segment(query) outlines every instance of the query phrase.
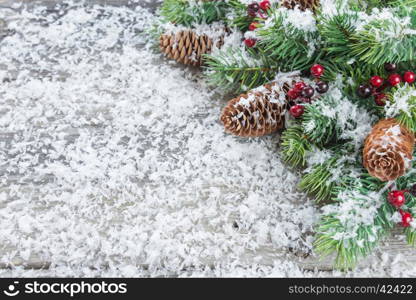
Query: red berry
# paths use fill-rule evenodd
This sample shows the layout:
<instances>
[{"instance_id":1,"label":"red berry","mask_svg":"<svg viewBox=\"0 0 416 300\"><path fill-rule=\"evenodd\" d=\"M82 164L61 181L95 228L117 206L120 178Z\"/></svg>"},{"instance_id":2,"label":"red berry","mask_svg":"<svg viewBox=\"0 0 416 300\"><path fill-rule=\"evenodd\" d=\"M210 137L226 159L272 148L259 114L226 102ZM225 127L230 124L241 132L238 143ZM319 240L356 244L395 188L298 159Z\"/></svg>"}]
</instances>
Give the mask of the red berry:
<instances>
[{"instance_id":1,"label":"red berry","mask_svg":"<svg viewBox=\"0 0 416 300\"><path fill-rule=\"evenodd\" d=\"M305 89L306 85L304 82L296 82L293 88L294 89L299 92L301 92L303 89L304 87Z\"/></svg>"},{"instance_id":2,"label":"red berry","mask_svg":"<svg viewBox=\"0 0 416 300\"><path fill-rule=\"evenodd\" d=\"M263 10L268 10L270 7L270 2L267 0L263 0L265 1L261 1L259 4L260 8Z\"/></svg>"},{"instance_id":3,"label":"red berry","mask_svg":"<svg viewBox=\"0 0 416 300\"><path fill-rule=\"evenodd\" d=\"M245 39L244 42L246 46L250 48L255 46L256 42L256 40L254 39L248 38L250 39Z\"/></svg>"},{"instance_id":4,"label":"red berry","mask_svg":"<svg viewBox=\"0 0 416 300\"><path fill-rule=\"evenodd\" d=\"M249 30L252 31L253 31L258 28L259 23L257 22L252 22L249 26Z\"/></svg>"},{"instance_id":5,"label":"red berry","mask_svg":"<svg viewBox=\"0 0 416 300\"><path fill-rule=\"evenodd\" d=\"M385 106L386 104L386 94L382 93L380 93L375 95L375 103L379 106Z\"/></svg>"},{"instance_id":6,"label":"red berry","mask_svg":"<svg viewBox=\"0 0 416 300\"><path fill-rule=\"evenodd\" d=\"M324 68L323 66L319 64L316 64L311 67L311 72L313 76L318 78L322 76L324 72Z\"/></svg>"},{"instance_id":7,"label":"red berry","mask_svg":"<svg viewBox=\"0 0 416 300\"><path fill-rule=\"evenodd\" d=\"M404 191L399 191L395 190L397 191L392 191L388 193L388 200L390 204L397 208L399 208L403 205L404 205L406 201Z\"/></svg>"},{"instance_id":8,"label":"red berry","mask_svg":"<svg viewBox=\"0 0 416 300\"><path fill-rule=\"evenodd\" d=\"M412 215L408 212L406 212L400 211L402 217L402 221L401 225L404 227L408 227L410 226L412 221L413 221L413 219Z\"/></svg>"},{"instance_id":9,"label":"red berry","mask_svg":"<svg viewBox=\"0 0 416 300\"><path fill-rule=\"evenodd\" d=\"M300 100L301 102L306 103L311 103L312 102L311 98L303 97L301 97Z\"/></svg>"},{"instance_id":10,"label":"red berry","mask_svg":"<svg viewBox=\"0 0 416 300\"><path fill-rule=\"evenodd\" d=\"M371 85L377 88L382 86L384 80L379 76L375 76L371 77L370 81Z\"/></svg>"},{"instance_id":11,"label":"red berry","mask_svg":"<svg viewBox=\"0 0 416 300\"><path fill-rule=\"evenodd\" d=\"M293 100L298 98L299 96L299 92L297 90L293 89L292 89L288 91L287 94L289 98Z\"/></svg>"},{"instance_id":12,"label":"red berry","mask_svg":"<svg viewBox=\"0 0 416 300\"><path fill-rule=\"evenodd\" d=\"M409 84L414 82L416 80L416 76L414 72L408 71L406 72L405 72L403 77L405 82L409 83Z\"/></svg>"},{"instance_id":13,"label":"red berry","mask_svg":"<svg viewBox=\"0 0 416 300\"><path fill-rule=\"evenodd\" d=\"M304 106L299 104L295 105L290 108L290 113L293 117L298 118L303 115L304 111Z\"/></svg>"},{"instance_id":14,"label":"red berry","mask_svg":"<svg viewBox=\"0 0 416 300\"><path fill-rule=\"evenodd\" d=\"M400 75L398 74L394 74L390 75L388 80L389 80L390 85L395 86L401 83L402 80Z\"/></svg>"}]
</instances>

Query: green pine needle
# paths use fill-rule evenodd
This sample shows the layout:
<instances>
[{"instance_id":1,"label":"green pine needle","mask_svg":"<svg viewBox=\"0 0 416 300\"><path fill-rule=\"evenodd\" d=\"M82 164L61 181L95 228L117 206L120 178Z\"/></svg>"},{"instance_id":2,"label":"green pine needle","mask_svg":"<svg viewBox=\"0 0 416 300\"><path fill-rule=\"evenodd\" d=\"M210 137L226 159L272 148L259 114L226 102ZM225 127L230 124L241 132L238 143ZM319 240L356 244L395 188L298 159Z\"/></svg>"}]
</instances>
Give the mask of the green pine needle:
<instances>
[{"instance_id":1,"label":"green pine needle","mask_svg":"<svg viewBox=\"0 0 416 300\"><path fill-rule=\"evenodd\" d=\"M319 203L331 199L335 192L336 184L333 179L333 175L331 171L337 164L337 157L333 157L323 163L315 165L312 169L312 171L303 176L301 181L299 184L299 188L309 194L314 196L316 203Z\"/></svg>"},{"instance_id":2,"label":"green pine needle","mask_svg":"<svg viewBox=\"0 0 416 300\"><path fill-rule=\"evenodd\" d=\"M282 135L282 141L281 145L282 149L283 160L287 163L295 167L306 167L306 155L312 148L310 143L305 136L300 125L295 125L285 130Z\"/></svg>"}]
</instances>

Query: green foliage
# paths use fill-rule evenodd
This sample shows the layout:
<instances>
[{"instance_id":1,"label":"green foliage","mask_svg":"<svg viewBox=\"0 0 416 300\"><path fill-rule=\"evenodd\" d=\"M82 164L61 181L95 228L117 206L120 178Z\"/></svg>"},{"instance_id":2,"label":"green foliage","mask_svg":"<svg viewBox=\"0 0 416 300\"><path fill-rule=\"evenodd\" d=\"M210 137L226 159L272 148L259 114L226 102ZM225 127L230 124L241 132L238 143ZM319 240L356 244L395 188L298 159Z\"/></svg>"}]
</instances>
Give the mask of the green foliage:
<instances>
[{"instance_id":1,"label":"green foliage","mask_svg":"<svg viewBox=\"0 0 416 300\"><path fill-rule=\"evenodd\" d=\"M335 192L336 183L334 180L332 171L336 166L338 157L332 157L323 163L315 165L310 172L304 175L299 185L300 189L315 197L315 201L318 203L327 200L331 199L331 198Z\"/></svg>"},{"instance_id":2,"label":"green foliage","mask_svg":"<svg viewBox=\"0 0 416 300\"><path fill-rule=\"evenodd\" d=\"M277 9L270 17L273 20L270 25L259 30L258 34L261 38L258 45L271 59L280 61L285 60L295 61L297 66L296 69L302 69L311 64L315 58L315 51L311 51L311 47L315 47L318 46L314 43L317 37L317 32L313 32L305 31L296 27L290 23L284 22L288 18L287 14Z\"/></svg>"},{"instance_id":3,"label":"green foliage","mask_svg":"<svg viewBox=\"0 0 416 300\"><path fill-rule=\"evenodd\" d=\"M283 160L289 164L295 167L306 167L306 156L309 151L311 151L312 147L310 143L307 139L302 130L301 126L297 125L290 127L283 132L281 146L282 150Z\"/></svg>"},{"instance_id":4,"label":"green foliage","mask_svg":"<svg viewBox=\"0 0 416 300\"><path fill-rule=\"evenodd\" d=\"M203 1L192 4L187 0L165 0L160 9L160 14L169 22L190 27L194 24L209 24L213 22L223 20L229 7L227 3L222 1Z\"/></svg>"},{"instance_id":5,"label":"green foliage","mask_svg":"<svg viewBox=\"0 0 416 300\"><path fill-rule=\"evenodd\" d=\"M324 45L324 49L329 60L333 63L341 63L343 64L355 57L351 55L350 46L351 38L355 30L355 25L358 18L357 14L341 14L328 17L330 16L322 16L318 25L319 32L322 38Z\"/></svg>"},{"instance_id":6,"label":"green foliage","mask_svg":"<svg viewBox=\"0 0 416 300\"><path fill-rule=\"evenodd\" d=\"M239 1L237 0L229 0L229 4L232 9L232 11L234 15L234 17L226 20L227 24L231 27L235 27L244 32L247 31L249 26L254 20L252 17L248 16L247 11L247 6Z\"/></svg>"},{"instance_id":7,"label":"green foliage","mask_svg":"<svg viewBox=\"0 0 416 300\"><path fill-rule=\"evenodd\" d=\"M415 35L411 33L416 27L414 20L408 24L402 16L392 14L390 17L386 17L385 14L376 15L366 24L359 30L351 36L351 54L362 62L375 65L380 66L388 62L398 63L402 61L408 61L413 60L415 55L416 39Z\"/></svg>"},{"instance_id":8,"label":"green foliage","mask_svg":"<svg viewBox=\"0 0 416 300\"><path fill-rule=\"evenodd\" d=\"M335 105L332 100L328 97L324 97L309 105L307 105L302 120L302 127L305 133L311 141L321 146L327 145L337 139L340 130L337 124L336 115L332 116L325 115L326 108Z\"/></svg>"},{"instance_id":9,"label":"green foliage","mask_svg":"<svg viewBox=\"0 0 416 300\"><path fill-rule=\"evenodd\" d=\"M279 67L272 62L266 55L258 55L257 60L253 62L251 56L255 50L251 49L247 49L247 50L239 48L235 49L231 48L226 48L228 49L221 50L214 55L205 55L205 61L207 69L206 74L207 75L209 84L219 87L225 91L242 92L257 87L268 82L273 79Z\"/></svg>"},{"instance_id":10,"label":"green foliage","mask_svg":"<svg viewBox=\"0 0 416 300\"><path fill-rule=\"evenodd\" d=\"M394 212L394 208L385 201L385 194L372 192L363 185L361 189L347 190L339 193L336 199L336 203L327 206L324 211L316 230L317 234L314 244L316 252L323 256L336 252L335 266L341 269L346 269L353 268L360 257L364 257L371 253L373 249L377 246L381 238L385 236L394 225L391 220L391 216Z\"/></svg>"}]
</instances>

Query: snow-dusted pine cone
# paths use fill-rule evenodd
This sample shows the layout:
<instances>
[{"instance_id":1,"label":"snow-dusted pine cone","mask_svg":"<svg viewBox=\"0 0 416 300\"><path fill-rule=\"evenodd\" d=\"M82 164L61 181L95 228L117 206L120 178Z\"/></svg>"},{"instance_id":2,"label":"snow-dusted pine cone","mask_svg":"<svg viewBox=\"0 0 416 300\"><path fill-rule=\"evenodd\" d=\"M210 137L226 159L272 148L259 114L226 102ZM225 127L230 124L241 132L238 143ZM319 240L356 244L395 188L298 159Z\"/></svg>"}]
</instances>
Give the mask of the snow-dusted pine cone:
<instances>
[{"instance_id":1,"label":"snow-dusted pine cone","mask_svg":"<svg viewBox=\"0 0 416 300\"><path fill-rule=\"evenodd\" d=\"M410 167L414 145L414 135L408 130L397 122L397 120L391 118L379 121L373 128L365 142L363 153L363 162L364 166L371 175L383 181L387 181L394 180L405 174L406 170Z\"/></svg>"},{"instance_id":2,"label":"snow-dusted pine cone","mask_svg":"<svg viewBox=\"0 0 416 300\"><path fill-rule=\"evenodd\" d=\"M282 88L276 83L272 83L253 90L239 96L229 101L222 113L221 120L225 128L226 132L239 136L246 137L256 137L269 134L283 127L284 125L284 117L287 107L285 94L290 87L285 83Z\"/></svg>"},{"instance_id":3,"label":"snow-dusted pine cone","mask_svg":"<svg viewBox=\"0 0 416 300\"><path fill-rule=\"evenodd\" d=\"M168 58L173 59L179 62L187 65L198 66L202 65L202 56L211 52L214 42L211 38L204 34L200 36L191 30L183 30L173 34L164 34L160 36L160 49ZM221 46L223 42L223 39L219 39L216 43L217 48Z\"/></svg>"},{"instance_id":4,"label":"snow-dusted pine cone","mask_svg":"<svg viewBox=\"0 0 416 300\"><path fill-rule=\"evenodd\" d=\"M293 9L296 7L303 11L307 9L313 10L313 11L318 8L320 4L320 0L283 0L282 5L287 8L289 9Z\"/></svg>"}]
</instances>

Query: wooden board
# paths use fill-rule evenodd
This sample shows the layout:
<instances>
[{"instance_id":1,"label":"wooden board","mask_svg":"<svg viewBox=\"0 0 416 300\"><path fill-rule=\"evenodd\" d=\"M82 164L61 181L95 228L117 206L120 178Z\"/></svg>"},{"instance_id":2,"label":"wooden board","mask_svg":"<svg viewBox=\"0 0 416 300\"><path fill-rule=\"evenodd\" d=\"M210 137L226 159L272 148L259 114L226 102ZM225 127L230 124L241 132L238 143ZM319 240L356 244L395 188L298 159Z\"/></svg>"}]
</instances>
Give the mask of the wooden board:
<instances>
[{"instance_id":1,"label":"wooden board","mask_svg":"<svg viewBox=\"0 0 416 300\"><path fill-rule=\"evenodd\" d=\"M314 270L329 271L333 270L332 261L333 257L327 258L322 260L308 253L293 253L288 249L281 249L277 252L275 248L267 248L265 247L254 252L248 252L243 254L242 261L253 262L255 258L261 254L262 259L258 263L272 267L276 258L283 257L295 263L304 270ZM398 255L406 256L408 264L416 264L416 252L403 241L403 236L396 232L383 243L373 256L361 261L360 266L365 267L370 267L374 264L383 262L384 253L389 253L391 258ZM22 257L15 256L10 260L10 264L0 264L0 268L6 268L12 265L18 266L20 265L26 268L47 268L50 263L33 253L27 260L20 258ZM42 4L51 8L62 1L56 0L0 0L0 7L4 9L6 8L19 9L19 3L30 6ZM91 0L88 2L92 4L109 5L125 5L131 2L127 0ZM0 133L0 142L9 142L13 140L14 132ZM14 253L16 249L9 247L1 250L0 256ZM67 131L67 139L71 140L77 138L77 131ZM9 184L19 182L20 178L17 174L16 176L9 176L8 181ZM0 22L0 32L4 33L7 32L4 23ZM146 2L144 5L155 10L156 4L150 4ZM208 265L213 265L215 262L208 259L204 262ZM100 130L95 127L90 130ZM42 183L37 183L41 189ZM0 168L0 175L3 173Z\"/></svg>"}]
</instances>

